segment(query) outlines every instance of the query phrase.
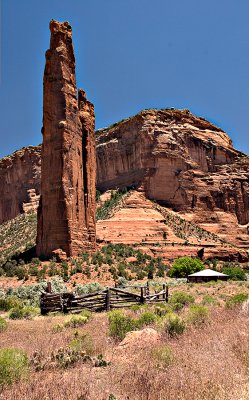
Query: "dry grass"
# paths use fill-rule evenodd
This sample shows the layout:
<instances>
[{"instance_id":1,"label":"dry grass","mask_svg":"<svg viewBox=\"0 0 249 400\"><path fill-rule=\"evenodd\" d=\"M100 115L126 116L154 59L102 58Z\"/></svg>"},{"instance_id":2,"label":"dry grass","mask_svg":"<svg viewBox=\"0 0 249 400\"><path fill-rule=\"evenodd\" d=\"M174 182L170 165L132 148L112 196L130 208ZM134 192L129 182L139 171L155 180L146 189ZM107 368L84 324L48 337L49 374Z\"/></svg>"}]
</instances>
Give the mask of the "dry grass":
<instances>
[{"instance_id":1,"label":"dry grass","mask_svg":"<svg viewBox=\"0 0 249 400\"><path fill-rule=\"evenodd\" d=\"M79 328L79 332L87 332L92 336L96 355L102 353L107 360L111 361L111 365L104 368L93 367L89 364L79 364L66 370L54 369L37 372L31 371L29 378L4 389L0 395L0 399L51 400L108 400L111 393L119 400L249 400L249 315L237 309L226 309L222 306L211 306L210 315L207 323L198 328L190 327L177 339L170 339L162 338L159 343L146 347L138 345L134 352L134 346L122 348L108 337L108 323L106 314L97 314L84 326ZM57 333L53 333L53 326L59 323L63 323L68 317L63 316L49 317L38 317L32 321L9 321L8 329L1 333L1 347L16 347L26 350L30 357L35 350L41 351L46 355L50 354L52 350L67 346L73 336L75 329L67 328ZM165 369L158 368L155 360L151 354L154 349L163 345L168 345L173 354L172 361ZM199 285L190 289L205 292L208 287ZM234 287L229 288L227 283L227 291L234 293ZM239 286L242 292L246 289Z\"/></svg>"}]
</instances>

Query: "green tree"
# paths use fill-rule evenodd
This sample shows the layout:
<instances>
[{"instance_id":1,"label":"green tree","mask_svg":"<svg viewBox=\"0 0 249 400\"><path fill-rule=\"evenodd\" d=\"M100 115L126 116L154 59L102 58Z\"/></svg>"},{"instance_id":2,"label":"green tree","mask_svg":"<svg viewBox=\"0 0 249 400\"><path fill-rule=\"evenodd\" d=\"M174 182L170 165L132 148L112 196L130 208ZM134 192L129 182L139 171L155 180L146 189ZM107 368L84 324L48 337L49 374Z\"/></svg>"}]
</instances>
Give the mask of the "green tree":
<instances>
[{"instance_id":1,"label":"green tree","mask_svg":"<svg viewBox=\"0 0 249 400\"><path fill-rule=\"evenodd\" d=\"M182 257L176 260L175 260L168 274L170 277L181 278L185 278L190 274L200 271L204 269L204 265L201 260L192 258L190 257Z\"/></svg>"}]
</instances>

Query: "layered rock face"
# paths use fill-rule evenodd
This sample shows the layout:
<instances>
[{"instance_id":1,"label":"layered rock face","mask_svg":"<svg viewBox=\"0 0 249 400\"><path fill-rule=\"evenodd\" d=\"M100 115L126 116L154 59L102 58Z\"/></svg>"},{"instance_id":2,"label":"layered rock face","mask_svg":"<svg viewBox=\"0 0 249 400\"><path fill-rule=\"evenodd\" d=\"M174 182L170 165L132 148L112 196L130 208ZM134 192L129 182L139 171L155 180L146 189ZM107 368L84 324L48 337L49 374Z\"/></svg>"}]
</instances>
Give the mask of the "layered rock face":
<instances>
[{"instance_id":1,"label":"layered rock face","mask_svg":"<svg viewBox=\"0 0 249 400\"><path fill-rule=\"evenodd\" d=\"M170 207L177 211L186 212L209 211L213 214L216 211L222 210L236 215L239 224L247 224L249 220L249 160L242 153L235 150L230 139L225 132L203 119L196 117L187 110L167 110L146 110L137 115L110 128L99 130L97 134L97 163L98 179L97 184L99 189L105 190L117 187L134 186L144 191L148 198L155 199L166 206Z\"/></svg>"},{"instance_id":2,"label":"layered rock face","mask_svg":"<svg viewBox=\"0 0 249 400\"><path fill-rule=\"evenodd\" d=\"M92 104L86 100L84 92L80 91L77 97L74 52L72 42L72 28L67 22L61 23L52 20L50 24L51 35L50 48L46 53L46 63L44 77L43 134L42 154L41 161L42 168L41 175L41 197L38 212L37 255L51 256L55 250L60 249L68 256L76 256L81 250L95 249L95 179L96 169L95 165L94 122L94 112Z\"/></svg>"},{"instance_id":3,"label":"layered rock face","mask_svg":"<svg viewBox=\"0 0 249 400\"><path fill-rule=\"evenodd\" d=\"M40 147L30 147L32 146L17 151L11 155L0 160L0 224L11 219L15 218L18 214L32 210L36 210L38 205L40 190L40 180L41 162Z\"/></svg>"}]
</instances>

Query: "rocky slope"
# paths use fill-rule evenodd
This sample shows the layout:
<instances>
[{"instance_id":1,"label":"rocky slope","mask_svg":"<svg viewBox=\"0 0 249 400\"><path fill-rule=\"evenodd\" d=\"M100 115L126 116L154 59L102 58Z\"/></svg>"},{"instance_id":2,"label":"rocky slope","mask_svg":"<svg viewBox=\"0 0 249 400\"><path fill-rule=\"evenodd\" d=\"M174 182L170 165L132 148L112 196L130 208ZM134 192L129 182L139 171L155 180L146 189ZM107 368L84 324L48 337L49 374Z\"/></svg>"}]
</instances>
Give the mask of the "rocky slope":
<instances>
[{"instance_id":1,"label":"rocky slope","mask_svg":"<svg viewBox=\"0 0 249 400\"><path fill-rule=\"evenodd\" d=\"M233 148L231 140L224 131L203 119L196 117L187 110L164 109L166 110L146 110L133 117L115 124L111 127L97 131L96 135L97 153L97 188L102 191L118 188L133 186L148 199L155 200L160 206L179 214L183 219L199 226L226 241L242 248L247 248L249 244L248 228L249 218L249 158ZM132 211L130 215L130 229L124 222L123 216L116 214L116 224L105 228L110 222L98 222L98 235L101 240L108 240L107 236L113 240L120 241L122 237L127 242L131 241L140 242L152 233L146 231L147 224L149 231L154 229L154 221L161 221L154 215L155 210L148 211L144 206L142 211L133 197L128 201L132 202ZM24 167L21 163L16 163L13 167L22 178L22 182L26 188L25 197L28 189L39 188L39 173L30 181L22 171ZM6 220L14 216L14 212L9 213L4 192L0 199L0 205ZM11 199L11 176L7 178L7 169L1 167L0 162L0 170L5 182L9 182L8 186L4 186L4 190ZM157 222L155 230L160 232L151 237L152 240L159 241L163 234L161 222ZM24 193L13 192L13 202L16 195L20 205L24 202ZM145 216L146 211L146 218L141 220L140 227L132 228L132 220L138 222L142 212ZM19 209L13 209L16 213L24 210L22 205ZM134 234L128 240L129 232ZM176 242L172 236L171 242Z\"/></svg>"}]
</instances>

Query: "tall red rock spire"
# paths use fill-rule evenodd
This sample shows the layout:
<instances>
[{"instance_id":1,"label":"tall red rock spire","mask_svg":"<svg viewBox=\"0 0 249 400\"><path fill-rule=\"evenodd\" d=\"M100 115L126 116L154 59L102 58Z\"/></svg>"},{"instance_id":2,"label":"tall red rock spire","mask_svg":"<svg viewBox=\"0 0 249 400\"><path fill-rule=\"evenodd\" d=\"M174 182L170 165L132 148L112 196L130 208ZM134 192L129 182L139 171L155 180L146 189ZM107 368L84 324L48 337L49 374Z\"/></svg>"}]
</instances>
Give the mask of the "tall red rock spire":
<instances>
[{"instance_id":1,"label":"tall red rock spire","mask_svg":"<svg viewBox=\"0 0 249 400\"><path fill-rule=\"evenodd\" d=\"M68 22L61 23L51 20L50 25L51 36L50 48L46 53L46 63L44 77L43 131L41 174L41 198L38 213L37 256L51 256L55 250L60 249L70 256L76 256L80 251L95 248L96 241L95 208L95 190L96 170L94 126L95 122L93 105L86 98L85 94L81 89L77 97L75 70L75 60L72 42L72 29Z\"/></svg>"}]
</instances>

